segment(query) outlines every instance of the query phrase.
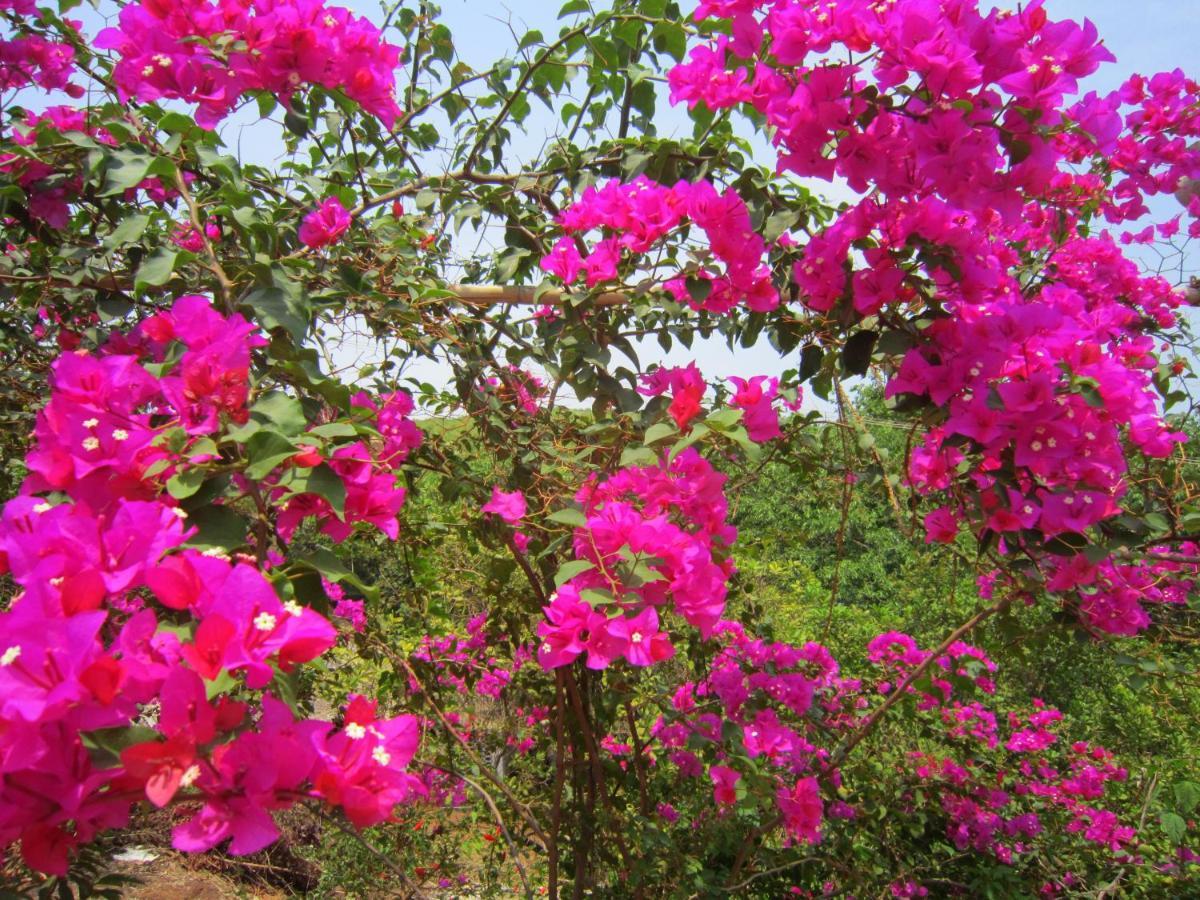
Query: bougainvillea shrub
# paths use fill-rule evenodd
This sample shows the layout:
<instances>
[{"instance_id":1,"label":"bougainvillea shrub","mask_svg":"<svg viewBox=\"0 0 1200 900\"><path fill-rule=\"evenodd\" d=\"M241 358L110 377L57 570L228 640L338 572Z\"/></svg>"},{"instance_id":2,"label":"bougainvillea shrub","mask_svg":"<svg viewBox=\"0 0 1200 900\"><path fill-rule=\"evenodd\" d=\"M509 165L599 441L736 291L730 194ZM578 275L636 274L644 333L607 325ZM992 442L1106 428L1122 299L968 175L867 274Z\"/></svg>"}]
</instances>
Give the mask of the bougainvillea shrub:
<instances>
[{"instance_id":1,"label":"bougainvillea shrub","mask_svg":"<svg viewBox=\"0 0 1200 900\"><path fill-rule=\"evenodd\" d=\"M527 896L1064 896L1184 890L1194 880L1196 782L1148 780L1036 688L1008 676L1012 647L1053 632L1149 673L1182 675L1194 629L1200 517L1189 459L1188 240L1200 237L1200 87L1182 71L1128 76L1108 94L1089 89L1089 75L1116 62L1091 22L1061 19L1041 0L1003 11L969 0L704 0L694 10L666 0L566 3L557 37L528 31L489 69L462 61L431 3L394 4L378 17L315 0L132 0L85 10L0 0L0 224L6 501L0 523L0 845L7 865L67 880L88 848L163 810L175 850L247 856L281 840L281 817L303 813L356 837L407 895L460 891L487 872ZM746 490L781 460L803 474L793 501L834 477L843 498L826 627L784 640L738 556L760 539L738 514ZM912 612L949 624L933 637L885 627L855 643L833 633L852 497L876 494L915 555L952 564L971 596ZM885 454L851 396L866 377L902 442ZM420 841L426 818L452 836L449 857ZM761 374L712 367L738 350ZM1036 664L1052 681L1066 664L1049 653Z\"/></svg>"}]
</instances>

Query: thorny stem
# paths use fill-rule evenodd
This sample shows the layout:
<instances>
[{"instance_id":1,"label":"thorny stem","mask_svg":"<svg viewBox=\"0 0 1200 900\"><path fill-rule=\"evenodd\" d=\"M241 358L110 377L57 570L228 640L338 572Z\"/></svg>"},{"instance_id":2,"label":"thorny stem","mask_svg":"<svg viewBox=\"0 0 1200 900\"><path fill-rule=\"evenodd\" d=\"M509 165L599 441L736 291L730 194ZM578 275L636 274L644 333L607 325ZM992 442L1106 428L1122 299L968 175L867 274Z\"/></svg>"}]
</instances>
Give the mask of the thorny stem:
<instances>
[{"instance_id":1,"label":"thorny stem","mask_svg":"<svg viewBox=\"0 0 1200 900\"><path fill-rule=\"evenodd\" d=\"M228 312L233 312L233 284L220 262L201 222L198 208L188 189L182 168L175 167L175 182L178 191L187 208L190 223L202 241L207 259L207 266L217 279L223 302Z\"/></svg>"},{"instance_id":2,"label":"thorny stem","mask_svg":"<svg viewBox=\"0 0 1200 900\"><path fill-rule=\"evenodd\" d=\"M548 844L545 830L529 808L517 798L480 757L449 721L431 694L425 687L413 667L403 655L397 653L384 643L376 639L372 642L395 664L401 666L416 685L427 701L445 730L450 734L479 768L480 772L497 787L529 827L545 849Z\"/></svg>"},{"instance_id":3,"label":"thorny stem","mask_svg":"<svg viewBox=\"0 0 1200 900\"><path fill-rule=\"evenodd\" d=\"M839 769L850 754L878 725L888 712L906 696L908 688L939 660L952 645L988 619L1008 608L1013 598L1006 597L978 612L948 636L937 649L931 652L922 663L915 667L895 689L885 702L870 715L867 719L833 755L829 763L829 769Z\"/></svg>"},{"instance_id":4,"label":"thorny stem","mask_svg":"<svg viewBox=\"0 0 1200 900\"><path fill-rule=\"evenodd\" d=\"M525 890L526 897L532 900L533 894L517 847L498 807L493 797L482 785L460 772L422 761L421 765L443 772L462 781L478 793L490 810L497 825L503 834L515 867Z\"/></svg>"}]
</instances>

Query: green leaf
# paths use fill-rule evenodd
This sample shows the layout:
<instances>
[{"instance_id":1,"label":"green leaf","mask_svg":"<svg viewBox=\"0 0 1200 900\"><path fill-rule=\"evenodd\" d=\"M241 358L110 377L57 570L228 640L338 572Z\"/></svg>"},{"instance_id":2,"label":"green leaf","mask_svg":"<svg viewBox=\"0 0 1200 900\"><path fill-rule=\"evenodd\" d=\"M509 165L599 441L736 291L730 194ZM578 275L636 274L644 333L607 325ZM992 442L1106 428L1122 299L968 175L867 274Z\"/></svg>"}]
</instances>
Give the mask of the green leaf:
<instances>
[{"instance_id":1,"label":"green leaf","mask_svg":"<svg viewBox=\"0 0 1200 900\"><path fill-rule=\"evenodd\" d=\"M541 31L535 30L531 30L524 35L519 42L518 49L523 50L535 45L544 43L544 37Z\"/></svg>"},{"instance_id":2,"label":"green leaf","mask_svg":"<svg viewBox=\"0 0 1200 900\"><path fill-rule=\"evenodd\" d=\"M340 584L347 584L355 588L368 600L377 602L379 597L378 588L363 581L335 554L325 548L319 548L312 553L297 559L297 563L307 566L316 571L329 581Z\"/></svg>"},{"instance_id":3,"label":"green leaf","mask_svg":"<svg viewBox=\"0 0 1200 900\"><path fill-rule=\"evenodd\" d=\"M340 519L344 518L345 511L346 491L344 482L332 469L329 465L324 463L306 470L293 470L295 476L285 485L296 493L312 493L324 498Z\"/></svg>"},{"instance_id":4,"label":"green leaf","mask_svg":"<svg viewBox=\"0 0 1200 900\"><path fill-rule=\"evenodd\" d=\"M146 288L160 286L166 284L172 277L180 256L180 252L166 248L161 248L144 260L138 268L135 277L135 292L140 293L144 292Z\"/></svg>"},{"instance_id":5,"label":"green leaf","mask_svg":"<svg viewBox=\"0 0 1200 900\"><path fill-rule=\"evenodd\" d=\"M708 299L712 292L713 288L712 280L688 276L685 282L689 296L697 303L702 303Z\"/></svg>"},{"instance_id":6,"label":"green leaf","mask_svg":"<svg viewBox=\"0 0 1200 900\"><path fill-rule=\"evenodd\" d=\"M135 187L148 177L154 158L143 152L129 149L112 151L105 160L105 180L99 195L106 197L117 195Z\"/></svg>"},{"instance_id":7,"label":"green leaf","mask_svg":"<svg viewBox=\"0 0 1200 900\"><path fill-rule=\"evenodd\" d=\"M656 465L658 461L658 455L652 450L646 447L626 447L619 461L622 468L640 466L647 467Z\"/></svg>"},{"instance_id":8,"label":"green leaf","mask_svg":"<svg viewBox=\"0 0 1200 900\"><path fill-rule=\"evenodd\" d=\"M760 445L751 440L747 430L744 426L739 426L728 433L728 437L740 446L743 452L750 461L754 462L760 459L762 454L762 449Z\"/></svg>"},{"instance_id":9,"label":"green leaf","mask_svg":"<svg viewBox=\"0 0 1200 900\"><path fill-rule=\"evenodd\" d=\"M105 240L105 247L113 249L140 241L151 219L148 214L137 213L127 215Z\"/></svg>"},{"instance_id":10,"label":"green leaf","mask_svg":"<svg viewBox=\"0 0 1200 900\"><path fill-rule=\"evenodd\" d=\"M298 342L303 341L308 329L309 313L299 287L289 285L290 289L286 290L278 286L259 288L246 297L244 304L252 309L254 316L268 329L280 327L284 329Z\"/></svg>"},{"instance_id":11,"label":"green leaf","mask_svg":"<svg viewBox=\"0 0 1200 900\"><path fill-rule=\"evenodd\" d=\"M205 482L208 472L200 468L188 468L178 473L168 480L167 487L168 493L176 499L181 500L186 499L194 495Z\"/></svg>"},{"instance_id":12,"label":"green leaf","mask_svg":"<svg viewBox=\"0 0 1200 900\"><path fill-rule=\"evenodd\" d=\"M692 427L690 432L674 444L670 451L669 458L672 462L683 451L708 435L712 432L705 424L698 424Z\"/></svg>"},{"instance_id":13,"label":"green leaf","mask_svg":"<svg viewBox=\"0 0 1200 900\"><path fill-rule=\"evenodd\" d=\"M228 670L222 669L214 680L205 680L206 699L211 700L217 697L235 690L239 685L237 678Z\"/></svg>"},{"instance_id":14,"label":"green leaf","mask_svg":"<svg viewBox=\"0 0 1200 900\"><path fill-rule=\"evenodd\" d=\"M743 411L737 408L729 407L712 413L705 418L705 424L716 432L725 433L731 431L742 419Z\"/></svg>"},{"instance_id":15,"label":"green leaf","mask_svg":"<svg viewBox=\"0 0 1200 900\"><path fill-rule=\"evenodd\" d=\"M297 136L302 138L308 135L310 127L310 123L307 116L294 110L291 106L288 106L285 112L284 119L284 123L287 129Z\"/></svg>"},{"instance_id":16,"label":"green leaf","mask_svg":"<svg viewBox=\"0 0 1200 900\"><path fill-rule=\"evenodd\" d=\"M277 432L288 436L296 436L304 432L307 425L307 419L302 405L299 400L280 391L272 391L261 396L250 409L251 417L267 425L272 425Z\"/></svg>"},{"instance_id":17,"label":"green leaf","mask_svg":"<svg viewBox=\"0 0 1200 900\"><path fill-rule=\"evenodd\" d=\"M291 440L276 431L263 429L252 435L246 444L247 451L250 463L245 470L246 477L255 480L260 480L266 477L277 467L295 454L298 450Z\"/></svg>"},{"instance_id":18,"label":"green leaf","mask_svg":"<svg viewBox=\"0 0 1200 900\"><path fill-rule=\"evenodd\" d=\"M575 560L563 564L558 570L555 576L555 586L560 587L580 574L594 568L594 564L586 560Z\"/></svg>"},{"instance_id":19,"label":"green leaf","mask_svg":"<svg viewBox=\"0 0 1200 900\"><path fill-rule=\"evenodd\" d=\"M677 61L682 61L687 51L687 33L682 26L673 22L664 22L655 25L652 31L652 38L656 50L666 53Z\"/></svg>"},{"instance_id":20,"label":"green leaf","mask_svg":"<svg viewBox=\"0 0 1200 900\"><path fill-rule=\"evenodd\" d=\"M173 134L187 134L200 129L193 119L185 114L173 111L167 111L160 118L157 123L158 128L165 132Z\"/></svg>"},{"instance_id":21,"label":"green leaf","mask_svg":"<svg viewBox=\"0 0 1200 900\"><path fill-rule=\"evenodd\" d=\"M678 434L678 430L673 423L662 422L654 425L647 429L644 439L644 443L648 446L672 437Z\"/></svg>"},{"instance_id":22,"label":"green leaf","mask_svg":"<svg viewBox=\"0 0 1200 900\"><path fill-rule=\"evenodd\" d=\"M94 763L100 763L107 768L119 762L121 751L140 743L159 741L163 737L156 729L145 726L131 725L129 726L101 729L84 733L80 735L84 747L88 752Z\"/></svg>"},{"instance_id":23,"label":"green leaf","mask_svg":"<svg viewBox=\"0 0 1200 900\"><path fill-rule=\"evenodd\" d=\"M579 528L586 527L587 522L586 517L581 510L573 508L566 508L550 514L547 519L553 522Z\"/></svg>"},{"instance_id":24,"label":"green leaf","mask_svg":"<svg viewBox=\"0 0 1200 900\"><path fill-rule=\"evenodd\" d=\"M768 244L772 244L776 241L786 232L791 230L797 224L798 216L795 211L785 210L769 216L763 226L763 238Z\"/></svg>"},{"instance_id":25,"label":"green leaf","mask_svg":"<svg viewBox=\"0 0 1200 900\"><path fill-rule=\"evenodd\" d=\"M1187 815L1200 804L1200 784L1189 781L1183 781L1175 783L1173 787L1177 811L1183 815Z\"/></svg>"},{"instance_id":26,"label":"green leaf","mask_svg":"<svg viewBox=\"0 0 1200 900\"><path fill-rule=\"evenodd\" d=\"M807 381L821 371L824 359L824 350L819 346L814 344L805 347L802 353L799 377L800 382Z\"/></svg>"},{"instance_id":27,"label":"green leaf","mask_svg":"<svg viewBox=\"0 0 1200 900\"><path fill-rule=\"evenodd\" d=\"M611 591L593 588L588 588L580 592L580 598L594 609L609 605L615 602L615 598Z\"/></svg>"},{"instance_id":28,"label":"green leaf","mask_svg":"<svg viewBox=\"0 0 1200 900\"><path fill-rule=\"evenodd\" d=\"M193 547L218 549L229 551L242 547L245 543L247 524L245 519L228 506L207 506L189 514L188 524L197 528L199 532L188 542Z\"/></svg>"},{"instance_id":29,"label":"green leaf","mask_svg":"<svg viewBox=\"0 0 1200 900\"><path fill-rule=\"evenodd\" d=\"M868 371L875 344L879 333L872 331L859 331L848 339L842 351L842 364L847 374L854 375L863 375Z\"/></svg>"},{"instance_id":30,"label":"green leaf","mask_svg":"<svg viewBox=\"0 0 1200 900\"><path fill-rule=\"evenodd\" d=\"M308 430L307 434L328 438L349 437L354 437L358 435L358 431L352 425L342 422L335 422L317 426Z\"/></svg>"},{"instance_id":31,"label":"green leaf","mask_svg":"<svg viewBox=\"0 0 1200 900\"><path fill-rule=\"evenodd\" d=\"M1178 845L1182 843L1187 833L1187 822L1180 816L1174 813L1167 812L1162 814L1159 819L1161 827L1168 838L1173 844Z\"/></svg>"}]
</instances>

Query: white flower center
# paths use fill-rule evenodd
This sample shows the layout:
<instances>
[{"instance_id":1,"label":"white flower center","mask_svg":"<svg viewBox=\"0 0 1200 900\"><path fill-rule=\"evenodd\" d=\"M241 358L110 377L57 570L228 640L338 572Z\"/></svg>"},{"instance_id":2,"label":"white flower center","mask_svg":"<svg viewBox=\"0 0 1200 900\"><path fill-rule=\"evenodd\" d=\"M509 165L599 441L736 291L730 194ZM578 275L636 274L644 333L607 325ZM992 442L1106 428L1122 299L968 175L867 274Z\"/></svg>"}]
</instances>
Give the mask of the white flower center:
<instances>
[{"instance_id":1,"label":"white flower center","mask_svg":"<svg viewBox=\"0 0 1200 900\"><path fill-rule=\"evenodd\" d=\"M123 429L115 429L112 434L113 439L119 442L124 442L129 438L129 434L127 430Z\"/></svg>"},{"instance_id":2,"label":"white flower center","mask_svg":"<svg viewBox=\"0 0 1200 900\"><path fill-rule=\"evenodd\" d=\"M372 755L373 759L381 766L387 766L390 764L391 760L390 754L382 746L378 746L373 750Z\"/></svg>"},{"instance_id":3,"label":"white flower center","mask_svg":"<svg viewBox=\"0 0 1200 900\"><path fill-rule=\"evenodd\" d=\"M552 649L551 645L547 642L543 642L540 649L544 653L550 653Z\"/></svg>"},{"instance_id":4,"label":"white flower center","mask_svg":"<svg viewBox=\"0 0 1200 900\"><path fill-rule=\"evenodd\" d=\"M0 657L0 666L7 667L12 665L21 655L21 647L15 645L8 648Z\"/></svg>"},{"instance_id":5,"label":"white flower center","mask_svg":"<svg viewBox=\"0 0 1200 900\"><path fill-rule=\"evenodd\" d=\"M345 726L345 732L346 736L353 740L359 740L366 736L366 729L361 724L352 722Z\"/></svg>"},{"instance_id":6,"label":"white flower center","mask_svg":"<svg viewBox=\"0 0 1200 900\"><path fill-rule=\"evenodd\" d=\"M631 636L631 642L635 644L640 644L643 639L643 635L639 632L634 632Z\"/></svg>"},{"instance_id":7,"label":"white flower center","mask_svg":"<svg viewBox=\"0 0 1200 900\"><path fill-rule=\"evenodd\" d=\"M39 514L44 513L52 509L52 505L46 502L42 502L33 507L33 512Z\"/></svg>"},{"instance_id":8,"label":"white flower center","mask_svg":"<svg viewBox=\"0 0 1200 900\"><path fill-rule=\"evenodd\" d=\"M85 450L92 451L98 449L100 445L100 443L98 439L94 437L89 437L82 441L82 445Z\"/></svg>"},{"instance_id":9,"label":"white flower center","mask_svg":"<svg viewBox=\"0 0 1200 900\"><path fill-rule=\"evenodd\" d=\"M294 600L290 600L284 603L284 609L289 615L297 617L302 615L303 609L300 604Z\"/></svg>"},{"instance_id":10,"label":"white flower center","mask_svg":"<svg viewBox=\"0 0 1200 900\"><path fill-rule=\"evenodd\" d=\"M99 423L98 419L93 417L83 421L82 425L86 428L93 428L97 427Z\"/></svg>"},{"instance_id":11,"label":"white flower center","mask_svg":"<svg viewBox=\"0 0 1200 900\"><path fill-rule=\"evenodd\" d=\"M201 767L197 764L193 764L181 775L180 784L182 787L187 788L194 784L201 774Z\"/></svg>"},{"instance_id":12,"label":"white flower center","mask_svg":"<svg viewBox=\"0 0 1200 900\"><path fill-rule=\"evenodd\" d=\"M261 631L267 632L272 631L276 627L277 621L276 617L270 613L262 612L253 621L254 627Z\"/></svg>"}]
</instances>

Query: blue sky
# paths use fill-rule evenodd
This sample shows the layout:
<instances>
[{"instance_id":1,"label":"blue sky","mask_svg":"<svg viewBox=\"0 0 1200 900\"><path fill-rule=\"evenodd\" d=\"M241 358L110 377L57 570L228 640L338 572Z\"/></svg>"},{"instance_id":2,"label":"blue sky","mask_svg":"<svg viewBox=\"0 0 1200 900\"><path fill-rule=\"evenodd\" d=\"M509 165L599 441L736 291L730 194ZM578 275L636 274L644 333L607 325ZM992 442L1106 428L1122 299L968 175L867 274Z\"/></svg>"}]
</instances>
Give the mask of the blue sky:
<instances>
[{"instance_id":1,"label":"blue sky","mask_svg":"<svg viewBox=\"0 0 1200 900\"><path fill-rule=\"evenodd\" d=\"M1091 18L1109 47L1118 58L1118 63L1097 74L1096 88L1111 88L1132 71L1148 72L1195 65L1197 36L1200 31L1200 4L1195 0L1047 0L1046 7L1052 18ZM504 0L498 3L475 0L442 0L443 19L455 33L460 50L470 63L484 63L494 55L507 35L500 24L509 19L551 33L555 26L560 0ZM379 7L376 0L341 0L348 6L372 17ZM998 1L996 5L1015 6L1018 0ZM685 1L682 5L687 9L696 5Z\"/></svg>"}]
</instances>

